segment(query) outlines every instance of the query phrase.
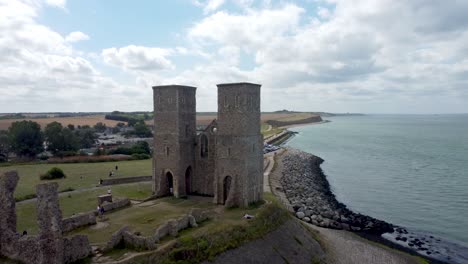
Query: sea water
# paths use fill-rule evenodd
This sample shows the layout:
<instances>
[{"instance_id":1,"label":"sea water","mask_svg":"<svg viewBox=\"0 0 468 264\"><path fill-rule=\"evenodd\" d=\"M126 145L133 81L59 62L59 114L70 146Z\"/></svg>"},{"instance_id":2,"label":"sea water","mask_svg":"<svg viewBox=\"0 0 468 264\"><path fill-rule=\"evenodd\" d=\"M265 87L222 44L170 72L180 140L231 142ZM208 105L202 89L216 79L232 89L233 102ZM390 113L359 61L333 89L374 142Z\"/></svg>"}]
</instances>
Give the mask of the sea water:
<instances>
[{"instance_id":1,"label":"sea water","mask_svg":"<svg viewBox=\"0 0 468 264\"><path fill-rule=\"evenodd\" d=\"M456 254L468 255L468 115L365 115L363 116L345 116L326 118L332 122L292 128L298 135L288 142L288 145L319 156L325 160L322 167L338 200L353 210L406 228L417 233L429 234L439 237L449 245L459 245L452 248ZM457 261L464 262L463 256Z\"/></svg>"}]
</instances>

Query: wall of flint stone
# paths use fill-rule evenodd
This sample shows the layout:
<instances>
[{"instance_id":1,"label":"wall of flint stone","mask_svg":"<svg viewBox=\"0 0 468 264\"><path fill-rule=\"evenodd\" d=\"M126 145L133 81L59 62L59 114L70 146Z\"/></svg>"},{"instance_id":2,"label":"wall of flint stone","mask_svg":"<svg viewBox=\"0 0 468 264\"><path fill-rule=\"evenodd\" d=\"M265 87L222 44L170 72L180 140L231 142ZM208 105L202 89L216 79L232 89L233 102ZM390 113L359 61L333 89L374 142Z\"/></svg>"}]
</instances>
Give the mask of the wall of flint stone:
<instances>
[{"instance_id":1,"label":"wall of flint stone","mask_svg":"<svg viewBox=\"0 0 468 264\"><path fill-rule=\"evenodd\" d=\"M94 211L90 211L92 212L80 213L67 218L62 219L62 231L65 232L69 232L75 229L85 226L92 225L96 224L96 214L98 214Z\"/></svg>"},{"instance_id":2,"label":"wall of flint stone","mask_svg":"<svg viewBox=\"0 0 468 264\"><path fill-rule=\"evenodd\" d=\"M136 177L131 177L119 178L103 179L102 184L100 185L104 186L122 184L132 183L141 182L150 181L152 180L152 176L138 176Z\"/></svg>"},{"instance_id":3,"label":"wall of flint stone","mask_svg":"<svg viewBox=\"0 0 468 264\"><path fill-rule=\"evenodd\" d=\"M20 236L16 230L16 217L14 195L13 196L19 178L16 170L0 174L0 255L25 263L38 264L52 264L71 263L86 257L91 254L91 249L87 236L76 236L69 238L62 237L62 226L61 211L59 207L58 192L58 183L51 183L41 184L36 187L37 201L37 221L39 228L39 232L37 236Z\"/></svg>"},{"instance_id":4,"label":"wall of flint stone","mask_svg":"<svg viewBox=\"0 0 468 264\"><path fill-rule=\"evenodd\" d=\"M154 250L157 246L156 244L164 237L169 235L172 236L177 236L178 232L189 227L197 227L199 223L208 219L211 211L195 208L188 214L176 219L170 219L158 227L155 232L154 235L145 237L137 235L131 232L127 226L122 227L122 228L114 233L102 251L109 251L118 245L122 243L127 247L145 250Z\"/></svg>"},{"instance_id":5,"label":"wall of flint stone","mask_svg":"<svg viewBox=\"0 0 468 264\"><path fill-rule=\"evenodd\" d=\"M65 234L65 232L69 232L75 229L86 226L96 224L97 211L89 211L91 212L80 213L67 218L62 219L62 230ZM116 199L113 203L104 202L102 205L105 212L115 210L124 207L129 206L131 202L128 198L123 198L121 199Z\"/></svg>"}]
</instances>

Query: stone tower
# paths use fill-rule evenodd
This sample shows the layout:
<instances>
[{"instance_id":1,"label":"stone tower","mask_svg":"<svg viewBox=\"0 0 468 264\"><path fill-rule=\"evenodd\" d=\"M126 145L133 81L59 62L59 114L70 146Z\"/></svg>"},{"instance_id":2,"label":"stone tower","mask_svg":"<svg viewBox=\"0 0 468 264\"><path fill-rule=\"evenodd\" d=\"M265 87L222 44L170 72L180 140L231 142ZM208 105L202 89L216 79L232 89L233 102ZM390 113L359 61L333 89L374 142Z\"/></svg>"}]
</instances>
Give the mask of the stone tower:
<instances>
[{"instance_id":1,"label":"stone tower","mask_svg":"<svg viewBox=\"0 0 468 264\"><path fill-rule=\"evenodd\" d=\"M216 203L228 206L239 206L244 207L252 203L262 199L263 187L263 139L260 129L260 89L261 85L249 83L218 84L218 114L217 125L215 184L214 188L215 194L214 199Z\"/></svg>"},{"instance_id":2,"label":"stone tower","mask_svg":"<svg viewBox=\"0 0 468 264\"><path fill-rule=\"evenodd\" d=\"M170 85L166 86L153 86L154 100L154 141L153 164L153 191L156 196L174 195L176 197L183 197L190 193L194 167L194 151L196 140L196 106L195 87L175 85Z\"/></svg>"}]
</instances>

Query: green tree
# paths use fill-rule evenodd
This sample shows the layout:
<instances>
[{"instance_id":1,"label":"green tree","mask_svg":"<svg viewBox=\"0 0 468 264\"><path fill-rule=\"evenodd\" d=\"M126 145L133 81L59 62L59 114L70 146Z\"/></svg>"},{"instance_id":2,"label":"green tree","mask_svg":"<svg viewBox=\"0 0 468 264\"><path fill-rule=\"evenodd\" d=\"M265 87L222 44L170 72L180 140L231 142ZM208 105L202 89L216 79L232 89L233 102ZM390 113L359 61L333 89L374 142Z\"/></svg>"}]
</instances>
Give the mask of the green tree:
<instances>
[{"instance_id":1,"label":"green tree","mask_svg":"<svg viewBox=\"0 0 468 264\"><path fill-rule=\"evenodd\" d=\"M16 121L18 122L13 122L8 131L10 142L11 150L19 156L22 157L35 157L36 155L44 150L43 145L43 135L39 124L35 122L31 121Z\"/></svg>"},{"instance_id":2,"label":"green tree","mask_svg":"<svg viewBox=\"0 0 468 264\"><path fill-rule=\"evenodd\" d=\"M90 148L94 146L97 138L94 130L89 128L87 129L83 129L75 130L75 133L78 139L80 148Z\"/></svg>"},{"instance_id":3,"label":"green tree","mask_svg":"<svg viewBox=\"0 0 468 264\"><path fill-rule=\"evenodd\" d=\"M145 122L141 120L142 121L137 122L134 126L134 132L136 136L141 137L151 137L152 135L152 133L150 129L145 123Z\"/></svg>"},{"instance_id":4,"label":"green tree","mask_svg":"<svg viewBox=\"0 0 468 264\"><path fill-rule=\"evenodd\" d=\"M8 161L8 155L11 150L9 136L7 131L1 130L0 131L0 162L4 161Z\"/></svg>"},{"instance_id":5,"label":"green tree","mask_svg":"<svg viewBox=\"0 0 468 264\"><path fill-rule=\"evenodd\" d=\"M44 132L45 138L47 142L47 146L48 150L52 152L55 155L59 154L66 151L77 151L79 146L77 137L68 127L64 128L60 123L56 122L52 122L46 126Z\"/></svg>"},{"instance_id":6,"label":"green tree","mask_svg":"<svg viewBox=\"0 0 468 264\"><path fill-rule=\"evenodd\" d=\"M105 124L101 122L98 122L94 127L94 128L96 131L101 133L106 131L107 128Z\"/></svg>"}]
</instances>

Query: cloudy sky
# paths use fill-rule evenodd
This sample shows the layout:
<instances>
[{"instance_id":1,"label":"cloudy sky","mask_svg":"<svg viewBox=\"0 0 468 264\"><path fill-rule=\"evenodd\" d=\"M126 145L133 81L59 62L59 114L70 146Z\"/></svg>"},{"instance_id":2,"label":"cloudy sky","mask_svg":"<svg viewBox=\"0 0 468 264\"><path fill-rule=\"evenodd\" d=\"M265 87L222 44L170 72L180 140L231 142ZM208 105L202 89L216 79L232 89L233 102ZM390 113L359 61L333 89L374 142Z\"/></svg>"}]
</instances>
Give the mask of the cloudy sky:
<instances>
[{"instance_id":1,"label":"cloudy sky","mask_svg":"<svg viewBox=\"0 0 468 264\"><path fill-rule=\"evenodd\" d=\"M380 113L468 113L468 0L313 0L291 1L215 0L128 1L122 0L0 0L0 112L97 111L125 111L152 110L152 86L164 84L185 84L197 87L197 111L216 111L216 83L248 81L262 84L262 111L272 111L282 109L310 111Z\"/></svg>"}]
</instances>

